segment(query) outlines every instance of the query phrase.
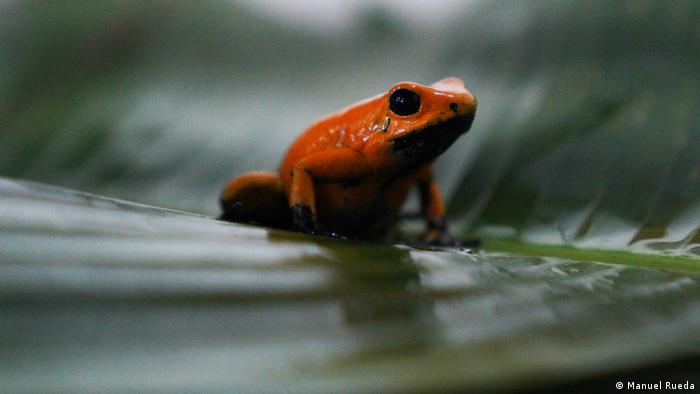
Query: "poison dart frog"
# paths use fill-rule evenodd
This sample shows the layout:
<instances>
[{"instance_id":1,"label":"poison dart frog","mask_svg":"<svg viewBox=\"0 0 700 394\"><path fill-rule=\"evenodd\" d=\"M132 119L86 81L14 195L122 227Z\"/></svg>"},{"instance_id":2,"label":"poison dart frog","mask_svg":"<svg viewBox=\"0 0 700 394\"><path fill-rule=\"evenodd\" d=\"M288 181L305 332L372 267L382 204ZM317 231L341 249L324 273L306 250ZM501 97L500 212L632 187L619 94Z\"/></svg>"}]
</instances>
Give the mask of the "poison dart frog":
<instances>
[{"instance_id":1,"label":"poison dart frog","mask_svg":"<svg viewBox=\"0 0 700 394\"><path fill-rule=\"evenodd\" d=\"M427 86L411 82L399 82L384 93L349 106L314 123L292 143L277 172L254 171L232 179L220 194L221 220L251 223L313 234L374 241L383 240L399 218L400 210L413 186L417 186L420 195L421 213L428 226L421 241L436 245L457 245L456 241L449 235L443 200L431 168L431 163L471 127L477 106L476 99L466 88L461 79L449 77Z\"/></svg>"}]
</instances>

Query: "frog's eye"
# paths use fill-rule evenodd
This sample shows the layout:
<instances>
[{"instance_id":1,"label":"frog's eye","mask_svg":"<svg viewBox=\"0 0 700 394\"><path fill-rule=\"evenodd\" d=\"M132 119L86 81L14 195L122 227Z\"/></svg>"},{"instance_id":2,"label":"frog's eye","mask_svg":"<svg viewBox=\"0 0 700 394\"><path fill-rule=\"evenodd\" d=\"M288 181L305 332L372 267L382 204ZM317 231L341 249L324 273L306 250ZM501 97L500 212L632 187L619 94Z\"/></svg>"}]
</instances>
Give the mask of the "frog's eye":
<instances>
[{"instance_id":1,"label":"frog's eye","mask_svg":"<svg viewBox=\"0 0 700 394\"><path fill-rule=\"evenodd\" d=\"M402 88L394 91L389 98L389 107L391 111L398 115L403 116L411 115L417 113L420 108L420 96L411 90Z\"/></svg>"}]
</instances>

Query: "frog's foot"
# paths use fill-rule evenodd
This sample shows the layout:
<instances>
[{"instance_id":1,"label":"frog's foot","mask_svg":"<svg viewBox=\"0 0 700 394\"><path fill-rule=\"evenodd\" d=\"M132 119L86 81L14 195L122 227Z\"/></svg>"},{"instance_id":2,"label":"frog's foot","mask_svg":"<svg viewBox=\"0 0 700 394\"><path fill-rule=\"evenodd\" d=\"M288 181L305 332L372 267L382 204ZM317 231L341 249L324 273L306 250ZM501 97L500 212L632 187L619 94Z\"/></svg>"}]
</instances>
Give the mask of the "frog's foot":
<instances>
[{"instance_id":1,"label":"frog's foot","mask_svg":"<svg viewBox=\"0 0 700 394\"><path fill-rule=\"evenodd\" d=\"M463 246L460 241L454 238L446 231L429 230L420 237L420 242L426 244L433 246L457 247L461 247Z\"/></svg>"},{"instance_id":2,"label":"frog's foot","mask_svg":"<svg viewBox=\"0 0 700 394\"><path fill-rule=\"evenodd\" d=\"M421 237L419 242L433 246L456 247L464 247L471 248L480 246L481 242L480 239L476 238L461 240L452 237L449 233L446 218L442 218L428 221L428 229Z\"/></svg>"},{"instance_id":3,"label":"frog's foot","mask_svg":"<svg viewBox=\"0 0 700 394\"><path fill-rule=\"evenodd\" d=\"M292 218L294 223L300 231L310 234L314 235L322 233L322 229L320 225L317 220L316 215L311 211L310 207L301 204L297 204L291 207Z\"/></svg>"},{"instance_id":4,"label":"frog's foot","mask_svg":"<svg viewBox=\"0 0 700 394\"><path fill-rule=\"evenodd\" d=\"M342 239L348 239L348 238L336 232L326 228L319 223L316 216L307 205L297 204L291 207L293 220L299 231L313 235L318 235Z\"/></svg>"},{"instance_id":5,"label":"frog's foot","mask_svg":"<svg viewBox=\"0 0 700 394\"><path fill-rule=\"evenodd\" d=\"M435 235L430 234L427 231L420 239L420 243L432 246L452 247L459 248L477 248L481 246L481 241L479 238L457 239L449 235L449 233L445 232Z\"/></svg>"},{"instance_id":6,"label":"frog's foot","mask_svg":"<svg viewBox=\"0 0 700 394\"><path fill-rule=\"evenodd\" d=\"M439 217L441 218L427 220L427 231L420 237L419 242L434 246L458 246L455 239L450 236L448 230L447 222L445 217Z\"/></svg>"}]
</instances>

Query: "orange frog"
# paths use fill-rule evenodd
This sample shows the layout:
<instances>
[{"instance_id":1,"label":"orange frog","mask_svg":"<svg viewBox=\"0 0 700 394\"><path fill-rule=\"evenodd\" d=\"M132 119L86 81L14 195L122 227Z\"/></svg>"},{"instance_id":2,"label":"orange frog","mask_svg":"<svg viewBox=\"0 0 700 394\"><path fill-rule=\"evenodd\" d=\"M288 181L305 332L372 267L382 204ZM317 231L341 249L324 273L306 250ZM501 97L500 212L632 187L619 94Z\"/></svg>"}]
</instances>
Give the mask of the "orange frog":
<instances>
[{"instance_id":1,"label":"orange frog","mask_svg":"<svg viewBox=\"0 0 700 394\"><path fill-rule=\"evenodd\" d=\"M421 241L437 245L457 245L448 232L444 205L438 186L433 177L431 163L472 126L477 105L476 100L459 78L445 78L429 86L408 82L397 83L386 92L331 114L312 125L294 141L282 162L278 172L251 172L233 179L222 191L220 200L223 211L222 220L251 223L315 234L375 241L384 239L398 219L401 208L413 186L418 185L423 216L428 227Z\"/></svg>"}]
</instances>

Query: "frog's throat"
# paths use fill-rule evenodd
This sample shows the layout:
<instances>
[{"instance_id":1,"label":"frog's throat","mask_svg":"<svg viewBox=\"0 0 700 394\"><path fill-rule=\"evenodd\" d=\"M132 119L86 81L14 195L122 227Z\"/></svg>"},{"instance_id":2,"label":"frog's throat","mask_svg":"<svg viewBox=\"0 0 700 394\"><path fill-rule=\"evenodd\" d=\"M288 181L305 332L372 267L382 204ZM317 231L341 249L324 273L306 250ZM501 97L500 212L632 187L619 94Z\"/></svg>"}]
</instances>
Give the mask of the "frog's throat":
<instances>
[{"instance_id":1,"label":"frog's throat","mask_svg":"<svg viewBox=\"0 0 700 394\"><path fill-rule=\"evenodd\" d=\"M429 125L423 128L402 136L391 139L393 153L397 155L401 164L408 166L425 164L431 162L435 159L454 143L457 138L469 130L474 120L474 114L469 114L471 115L455 117L443 122Z\"/></svg>"}]
</instances>

